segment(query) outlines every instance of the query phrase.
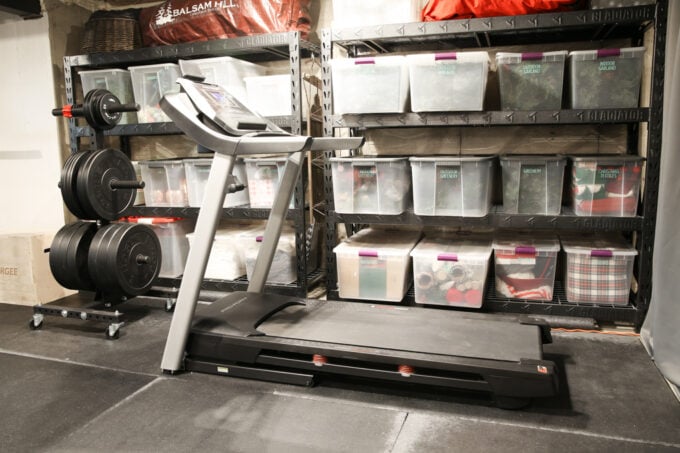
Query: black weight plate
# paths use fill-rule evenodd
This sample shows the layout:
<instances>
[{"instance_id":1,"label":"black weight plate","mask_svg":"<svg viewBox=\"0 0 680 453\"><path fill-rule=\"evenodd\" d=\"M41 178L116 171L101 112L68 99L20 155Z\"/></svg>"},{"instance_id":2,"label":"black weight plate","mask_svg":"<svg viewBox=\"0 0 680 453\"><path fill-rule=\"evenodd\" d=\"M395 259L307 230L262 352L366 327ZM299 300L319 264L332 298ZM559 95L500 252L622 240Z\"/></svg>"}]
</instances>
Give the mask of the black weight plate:
<instances>
[{"instance_id":1,"label":"black weight plate","mask_svg":"<svg viewBox=\"0 0 680 453\"><path fill-rule=\"evenodd\" d=\"M72 214L79 218L87 218L86 212L83 208L78 198L76 185L77 179L77 171L81 168L82 164L89 154L88 152L78 152L70 155L65 163L61 173L60 184L60 189L64 203Z\"/></svg>"},{"instance_id":2,"label":"black weight plate","mask_svg":"<svg viewBox=\"0 0 680 453\"><path fill-rule=\"evenodd\" d=\"M88 256L88 267L90 276L96 288L105 292L110 293L119 294L120 291L112 282L109 275L110 270L106 266L102 264L102 257L106 254L106 250L111 236L116 232L115 228L117 224L110 224L101 227L97 232L93 238Z\"/></svg>"},{"instance_id":3,"label":"black weight plate","mask_svg":"<svg viewBox=\"0 0 680 453\"><path fill-rule=\"evenodd\" d=\"M97 152L87 152L80 164L79 170L74 175L74 181L75 191L79 203L83 211L83 219L94 220L98 220L97 214L91 203L87 188L87 169L89 161L94 158Z\"/></svg>"},{"instance_id":4,"label":"black weight plate","mask_svg":"<svg viewBox=\"0 0 680 453\"><path fill-rule=\"evenodd\" d=\"M113 106L121 105L118 98L110 92L103 90L103 92L95 94L93 98L95 114L98 123L97 124L100 129L105 129L105 130L113 128L120 121L122 114L120 113L112 113L109 109Z\"/></svg>"},{"instance_id":5,"label":"black weight plate","mask_svg":"<svg viewBox=\"0 0 680 453\"><path fill-rule=\"evenodd\" d=\"M56 281L66 288L84 290L93 290L94 286L88 272L87 263L90 244L97 230L96 224L89 222L77 222L64 226L55 236L50 249L49 262L52 273Z\"/></svg>"},{"instance_id":6,"label":"black weight plate","mask_svg":"<svg viewBox=\"0 0 680 453\"><path fill-rule=\"evenodd\" d=\"M132 163L124 153L114 149L107 149L94 152L83 165L78 174L78 195L81 200L81 204L86 211L98 219L115 220L134 203L137 189L118 189L114 190L110 188L111 182L115 180L123 181L136 180L136 174Z\"/></svg>"},{"instance_id":7,"label":"black weight plate","mask_svg":"<svg viewBox=\"0 0 680 453\"><path fill-rule=\"evenodd\" d=\"M66 262L66 250L71 234L71 230L77 226L77 223L73 223L64 226L57 232L52 241L48 258L51 271L56 281L62 286L67 287L69 280L69 275Z\"/></svg>"},{"instance_id":8,"label":"black weight plate","mask_svg":"<svg viewBox=\"0 0 680 453\"><path fill-rule=\"evenodd\" d=\"M155 232L148 226L141 224L118 224L119 228L112 241L107 254L107 261L111 266L111 274L115 275L118 285L123 291L123 293L132 296L141 295L148 291L159 274L162 257L160 242ZM143 262L139 259L144 257Z\"/></svg>"}]
</instances>

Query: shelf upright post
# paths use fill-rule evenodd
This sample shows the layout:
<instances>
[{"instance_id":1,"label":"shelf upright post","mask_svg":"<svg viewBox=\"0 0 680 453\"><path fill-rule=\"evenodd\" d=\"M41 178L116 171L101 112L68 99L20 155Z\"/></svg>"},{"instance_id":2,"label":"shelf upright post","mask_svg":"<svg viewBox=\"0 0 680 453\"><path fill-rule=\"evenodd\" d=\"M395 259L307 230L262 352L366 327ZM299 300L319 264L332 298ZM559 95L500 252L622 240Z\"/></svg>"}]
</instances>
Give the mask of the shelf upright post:
<instances>
[{"instance_id":1,"label":"shelf upright post","mask_svg":"<svg viewBox=\"0 0 680 453\"><path fill-rule=\"evenodd\" d=\"M662 138L664 90L665 48L667 29L667 14L668 4L667 0L658 0L656 6L656 13L654 25L654 38L650 98L647 146L646 153L646 167L643 201L643 227L637 245L639 253L637 278L639 285L636 303L637 313L635 325L636 331L640 329L647 313L652 293L652 265L654 245L655 227L657 214Z\"/></svg>"}]
</instances>

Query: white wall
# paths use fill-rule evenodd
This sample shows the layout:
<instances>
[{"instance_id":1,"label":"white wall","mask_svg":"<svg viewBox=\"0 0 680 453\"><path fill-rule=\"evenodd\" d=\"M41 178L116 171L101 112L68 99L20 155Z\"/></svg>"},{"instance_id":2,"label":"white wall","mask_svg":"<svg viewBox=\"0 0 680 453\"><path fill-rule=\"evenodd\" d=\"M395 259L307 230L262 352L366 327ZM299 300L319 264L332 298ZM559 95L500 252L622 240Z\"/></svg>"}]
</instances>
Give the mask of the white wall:
<instances>
[{"instance_id":1,"label":"white wall","mask_svg":"<svg viewBox=\"0 0 680 453\"><path fill-rule=\"evenodd\" d=\"M5 15L0 17L0 54L2 61L0 72L0 180L0 233L55 232L64 222L63 207L60 192L57 187L61 167L57 119L51 116L55 93L50 50L48 19L24 20Z\"/></svg>"}]
</instances>

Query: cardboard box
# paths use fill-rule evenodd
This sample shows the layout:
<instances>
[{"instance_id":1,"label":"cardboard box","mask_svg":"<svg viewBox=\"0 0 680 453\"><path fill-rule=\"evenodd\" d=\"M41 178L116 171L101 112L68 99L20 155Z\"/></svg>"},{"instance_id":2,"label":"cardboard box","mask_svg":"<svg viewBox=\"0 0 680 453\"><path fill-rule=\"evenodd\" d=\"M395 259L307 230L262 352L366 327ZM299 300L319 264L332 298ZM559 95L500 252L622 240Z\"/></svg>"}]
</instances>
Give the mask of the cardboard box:
<instances>
[{"instance_id":1,"label":"cardboard box","mask_svg":"<svg viewBox=\"0 0 680 453\"><path fill-rule=\"evenodd\" d=\"M49 256L43 250L49 248L54 234L7 234L0 236L0 303L5 303L31 306L40 303L46 303L76 292L61 287L52 276L49 265Z\"/></svg>"}]
</instances>

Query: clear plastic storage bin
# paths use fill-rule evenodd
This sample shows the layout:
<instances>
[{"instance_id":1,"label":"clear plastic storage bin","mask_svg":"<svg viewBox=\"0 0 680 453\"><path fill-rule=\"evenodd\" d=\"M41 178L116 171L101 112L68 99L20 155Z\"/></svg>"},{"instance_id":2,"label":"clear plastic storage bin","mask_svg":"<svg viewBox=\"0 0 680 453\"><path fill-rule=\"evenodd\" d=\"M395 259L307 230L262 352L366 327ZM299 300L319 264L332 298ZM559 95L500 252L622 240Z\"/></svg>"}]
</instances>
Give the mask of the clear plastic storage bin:
<instances>
[{"instance_id":1,"label":"clear plastic storage bin","mask_svg":"<svg viewBox=\"0 0 680 453\"><path fill-rule=\"evenodd\" d=\"M488 52L447 52L445 53L435 53L411 55L407 56L409 71L411 107L412 112L458 111L481 111L484 107L484 98L488 69Z\"/></svg>"},{"instance_id":2,"label":"clear plastic storage bin","mask_svg":"<svg viewBox=\"0 0 680 453\"><path fill-rule=\"evenodd\" d=\"M187 187L188 205L194 207L201 207L208 178L212 164L212 159L204 159L187 159L183 160L186 175ZM241 191L227 194L224 202L223 207L231 207L245 205L249 204L248 187ZM229 183L235 182L233 177L236 177L241 184L247 185L247 176L243 159L238 158L235 162L233 168L232 177Z\"/></svg>"},{"instance_id":3,"label":"clear plastic storage bin","mask_svg":"<svg viewBox=\"0 0 680 453\"><path fill-rule=\"evenodd\" d=\"M632 217L636 215L638 203L642 167L644 158L630 155L612 156L598 156L570 157L573 163L572 168L571 189L573 209L576 215L584 216Z\"/></svg>"},{"instance_id":4,"label":"clear plastic storage bin","mask_svg":"<svg viewBox=\"0 0 680 453\"><path fill-rule=\"evenodd\" d=\"M146 204L148 206L174 206L179 207L188 206L188 200L186 186L185 168L182 160L159 160L155 161L140 161L139 164L142 176L142 180L145 182L144 193Z\"/></svg>"},{"instance_id":5,"label":"clear plastic storage bin","mask_svg":"<svg viewBox=\"0 0 680 453\"><path fill-rule=\"evenodd\" d=\"M561 156L550 156L528 155L526 156L502 156L500 160L502 171L503 193L503 211L507 214L525 214L556 215L560 214L563 188L564 168L567 160Z\"/></svg>"},{"instance_id":6,"label":"clear plastic storage bin","mask_svg":"<svg viewBox=\"0 0 680 453\"><path fill-rule=\"evenodd\" d=\"M339 294L341 298L377 300L398 302L402 300L412 281L411 262L410 253L420 238L420 233L412 231L395 231L375 230L368 228L357 233L334 248L337 260Z\"/></svg>"},{"instance_id":7,"label":"clear plastic storage bin","mask_svg":"<svg viewBox=\"0 0 680 453\"><path fill-rule=\"evenodd\" d=\"M410 205L411 194L410 190L411 184L410 171L407 158L369 158L365 157L349 158L338 157L331 159L335 211L341 213L366 213L395 215L404 212Z\"/></svg>"},{"instance_id":8,"label":"clear plastic storage bin","mask_svg":"<svg viewBox=\"0 0 680 453\"><path fill-rule=\"evenodd\" d=\"M105 69L101 70L80 71L79 73L81 80L83 92L84 95L90 91L96 89L106 89L119 99L122 104L129 104L135 102L130 71L119 69ZM137 123L137 116L136 112L122 113L121 118L118 124L132 124Z\"/></svg>"},{"instance_id":9,"label":"clear plastic storage bin","mask_svg":"<svg viewBox=\"0 0 680 453\"><path fill-rule=\"evenodd\" d=\"M553 296L557 257L560 246L559 240L555 237L518 233L510 237L501 237L494 240L495 290L498 297L517 299L542 300L547 301L552 300Z\"/></svg>"},{"instance_id":10,"label":"clear plastic storage bin","mask_svg":"<svg viewBox=\"0 0 680 453\"><path fill-rule=\"evenodd\" d=\"M562 99L565 61L567 56L567 51L514 53L500 52L496 54L496 59L500 90L501 106L502 110L554 110L561 109Z\"/></svg>"},{"instance_id":11,"label":"clear plastic storage bin","mask_svg":"<svg viewBox=\"0 0 680 453\"><path fill-rule=\"evenodd\" d=\"M163 96L169 93L174 93L179 92L180 88L176 81L180 74L180 67L176 64L166 63L168 64L161 64L129 67L132 79L132 84L135 101L140 105L140 109L137 115L139 123L166 122L171 122L170 118L163 112L159 104Z\"/></svg>"},{"instance_id":12,"label":"clear plastic storage bin","mask_svg":"<svg viewBox=\"0 0 680 453\"><path fill-rule=\"evenodd\" d=\"M131 223L145 224L151 227L156 234L160 243L162 256L159 277L172 278L176 278L181 276L185 269L189 248L189 243L186 236L193 231L194 223L192 220L188 219L157 217L129 217L124 220Z\"/></svg>"},{"instance_id":13,"label":"clear plastic storage bin","mask_svg":"<svg viewBox=\"0 0 680 453\"><path fill-rule=\"evenodd\" d=\"M415 302L421 304L445 305L474 308L478 308L482 306L489 261L492 249L490 239L458 237L454 236L449 238L427 238L421 241L412 251L414 276Z\"/></svg>"},{"instance_id":14,"label":"clear plastic storage bin","mask_svg":"<svg viewBox=\"0 0 680 453\"><path fill-rule=\"evenodd\" d=\"M635 108L639 106L640 87L644 47L623 48L576 51L569 52L569 66L570 94L571 108L578 109L603 108Z\"/></svg>"},{"instance_id":15,"label":"clear plastic storage bin","mask_svg":"<svg viewBox=\"0 0 680 453\"><path fill-rule=\"evenodd\" d=\"M422 6L420 0L333 0L333 15L332 28L339 28L360 27L373 25L420 22L420 13Z\"/></svg>"},{"instance_id":16,"label":"clear plastic storage bin","mask_svg":"<svg viewBox=\"0 0 680 453\"><path fill-rule=\"evenodd\" d=\"M334 114L369 113L400 113L406 111L409 83L408 67L404 56L384 56L382 57L370 57L351 59L332 59L331 64Z\"/></svg>"},{"instance_id":17,"label":"clear plastic storage bin","mask_svg":"<svg viewBox=\"0 0 680 453\"><path fill-rule=\"evenodd\" d=\"M216 230L215 236L212 245L204 277L207 279L234 280L246 275L245 248L244 239L254 234L252 230L261 228L250 225L233 224L235 225L223 226ZM193 243L194 233L186 235L190 245Z\"/></svg>"},{"instance_id":18,"label":"clear plastic storage bin","mask_svg":"<svg viewBox=\"0 0 680 453\"><path fill-rule=\"evenodd\" d=\"M637 251L622 239L609 238L575 237L562 239L562 246L566 253L565 287L567 301L577 303L588 303L625 305L629 303L633 265Z\"/></svg>"},{"instance_id":19,"label":"clear plastic storage bin","mask_svg":"<svg viewBox=\"0 0 680 453\"><path fill-rule=\"evenodd\" d=\"M487 215L491 206L491 189L493 162L493 157L410 157L413 180L413 189L414 211L416 215L433 216L458 216L481 217Z\"/></svg>"},{"instance_id":20,"label":"clear plastic storage bin","mask_svg":"<svg viewBox=\"0 0 680 453\"><path fill-rule=\"evenodd\" d=\"M278 192L279 185L284 173L287 158L282 157L280 158L245 158L246 171L247 177L247 186L250 202L250 206L254 208L271 208ZM294 205L293 194L292 193L289 207L293 209Z\"/></svg>"},{"instance_id":21,"label":"clear plastic storage bin","mask_svg":"<svg viewBox=\"0 0 680 453\"><path fill-rule=\"evenodd\" d=\"M295 232L287 227L281 234L266 281L267 283L288 284L297 281L297 260L295 236ZM244 245L247 276L249 282L252 278L257 258L259 252L264 233L264 228L242 237L241 239Z\"/></svg>"},{"instance_id":22,"label":"clear plastic storage bin","mask_svg":"<svg viewBox=\"0 0 680 453\"><path fill-rule=\"evenodd\" d=\"M282 116L287 116L292 114L292 93L291 78L289 74L273 75L253 77L245 77L245 81L247 93L247 104L250 109L265 117ZM304 89L302 91L302 101L301 105L303 116L305 118L309 103L306 97Z\"/></svg>"},{"instance_id":23,"label":"clear plastic storage bin","mask_svg":"<svg viewBox=\"0 0 680 453\"><path fill-rule=\"evenodd\" d=\"M245 61L230 57L217 57L215 58L210 58L190 60L179 60L180 69L183 75L199 75L205 77L206 82L215 84L224 88L243 103L247 103L246 85L243 78L265 75L267 71L265 67Z\"/></svg>"}]
</instances>

